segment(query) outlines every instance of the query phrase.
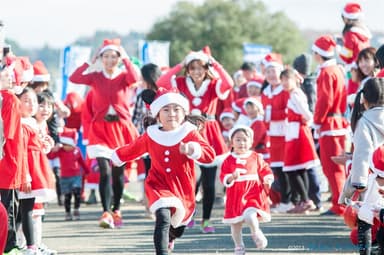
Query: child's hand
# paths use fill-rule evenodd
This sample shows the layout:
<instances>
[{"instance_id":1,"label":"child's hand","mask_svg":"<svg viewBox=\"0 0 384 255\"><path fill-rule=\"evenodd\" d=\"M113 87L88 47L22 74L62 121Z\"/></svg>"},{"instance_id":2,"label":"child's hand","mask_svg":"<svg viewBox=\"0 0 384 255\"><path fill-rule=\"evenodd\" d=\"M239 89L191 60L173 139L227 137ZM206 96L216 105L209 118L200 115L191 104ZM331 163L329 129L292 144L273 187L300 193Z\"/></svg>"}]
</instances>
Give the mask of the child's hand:
<instances>
[{"instance_id":1,"label":"child's hand","mask_svg":"<svg viewBox=\"0 0 384 255\"><path fill-rule=\"evenodd\" d=\"M194 153L194 149L192 145L193 144L188 143L186 144L182 142L181 141L179 149L180 153L185 155L190 156Z\"/></svg>"},{"instance_id":2,"label":"child's hand","mask_svg":"<svg viewBox=\"0 0 384 255\"><path fill-rule=\"evenodd\" d=\"M32 189L31 186L31 182L28 182L21 185L21 191L27 193L31 193Z\"/></svg>"},{"instance_id":3,"label":"child's hand","mask_svg":"<svg viewBox=\"0 0 384 255\"><path fill-rule=\"evenodd\" d=\"M233 179L235 180L239 178L240 174L245 174L248 172L244 169L241 169L237 168L232 174Z\"/></svg>"}]
</instances>

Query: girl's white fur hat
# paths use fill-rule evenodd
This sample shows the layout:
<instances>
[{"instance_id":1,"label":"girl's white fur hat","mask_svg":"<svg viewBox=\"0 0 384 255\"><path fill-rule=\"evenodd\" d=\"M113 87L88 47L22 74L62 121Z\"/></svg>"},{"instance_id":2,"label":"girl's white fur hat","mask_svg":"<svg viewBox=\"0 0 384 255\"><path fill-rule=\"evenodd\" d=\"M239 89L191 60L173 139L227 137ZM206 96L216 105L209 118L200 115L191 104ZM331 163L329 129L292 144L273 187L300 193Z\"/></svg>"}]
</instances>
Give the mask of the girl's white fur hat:
<instances>
[{"instance_id":1,"label":"girl's white fur hat","mask_svg":"<svg viewBox=\"0 0 384 255\"><path fill-rule=\"evenodd\" d=\"M253 130L249 127L245 125L237 124L239 125L236 125L230 130L228 135L231 140L232 138L232 137L236 131L240 130L244 130L247 134L249 134L250 137L253 142L253 134L254 136Z\"/></svg>"},{"instance_id":2,"label":"girl's white fur hat","mask_svg":"<svg viewBox=\"0 0 384 255\"><path fill-rule=\"evenodd\" d=\"M175 88L168 90L162 87L160 87L157 91L155 97L153 101L150 105L150 109L153 117L157 116L161 108L169 104L176 104L181 106L184 110L187 115L189 112L189 102L186 98L185 96L181 95L177 89Z\"/></svg>"},{"instance_id":3,"label":"girl's white fur hat","mask_svg":"<svg viewBox=\"0 0 384 255\"><path fill-rule=\"evenodd\" d=\"M201 51L197 51L199 52L192 52L187 55L184 60L184 66L186 66L191 62L194 60L200 60L204 62L204 63L208 63L209 61L209 56L203 52Z\"/></svg>"}]
</instances>

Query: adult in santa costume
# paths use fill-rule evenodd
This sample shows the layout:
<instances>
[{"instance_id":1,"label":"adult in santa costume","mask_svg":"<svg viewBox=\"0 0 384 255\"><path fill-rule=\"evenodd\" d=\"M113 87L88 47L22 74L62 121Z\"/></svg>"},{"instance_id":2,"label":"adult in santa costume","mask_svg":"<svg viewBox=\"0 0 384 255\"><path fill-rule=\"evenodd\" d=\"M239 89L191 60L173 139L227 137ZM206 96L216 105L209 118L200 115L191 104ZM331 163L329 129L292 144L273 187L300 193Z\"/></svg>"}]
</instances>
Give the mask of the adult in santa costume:
<instances>
[{"instance_id":1,"label":"adult in santa costume","mask_svg":"<svg viewBox=\"0 0 384 255\"><path fill-rule=\"evenodd\" d=\"M214 160L215 152L205 139L199 134L197 127L184 119L189 111L189 101L175 89L168 91L163 88L159 88L155 99L147 100L147 102L152 101L150 105L151 114L157 119L158 123L148 127L145 133L130 144L116 149L112 156L113 163L119 165L148 153L151 159L151 167L145 180L145 190L151 212L156 215L156 223L154 235L156 254L168 254L167 247L172 250L174 238L181 236L186 225L191 219L195 210L195 185L196 181L195 170L195 160L201 163L209 163ZM151 94L152 90L146 90Z\"/></svg>"},{"instance_id":2,"label":"adult in santa costume","mask_svg":"<svg viewBox=\"0 0 384 255\"><path fill-rule=\"evenodd\" d=\"M268 134L270 138L270 165L277 179L275 183L279 187L281 198L281 202L272 209L272 212L285 212L292 208L291 199L291 190L289 184L288 177L286 173L282 171L284 160L285 133L286 127L286 108L289 96L289 93L283 90L280 79L280 74L283 69L281 54L271 53L264 58L265 76L268 83L262 93L261 98L264 109L264 119L268 130Z\"/></svg>"},{"instance_id":3,"label":"adult in santa costume","mask_svg":"<svg viewBox=\"0 0 384 255\"><path fill-rule=\"evenodd\" d=\"M320 158L324 174L327 178L332 195L332 205L330 209L323 214L328 215L342 215L344 210L344 206L337 203L339 196L344 184L345 178L345 169L344 165L338 165L333 162L331 157L344 153L345 147L345 136L347 132L348 123L344 116L347 104L347 95L345 84L344 74L341 68L337 65L334 53L336 43L331 36L326 35L318 38L312 46L315 61L319 64L319 71L317 81L317 99L314 111L314 125L316 134L319 136L320 154Z\"/></svg>"},{"instance_id":4,"label":"adult in santa costume","mask_svg":"<svg viewBox=\"0 0 384 255\"><path fill-rule=\"evenodd\" d=\"M102 64L102 71L84 72L91 66L87 63L85 63L74 71L70 77L70 81L76 84L84 84L92 87L93 92L92 101L92 111L94 115L89 127L87 153L90 158L96 158L99 166L100 174L99 188L103 209L103 214L99 222L100 227L109 228L118 227L122 225L122 219L120 209L120 202L124 187L124 166L116 167L111 167L110 158L113 149L117 147L131 142L139 135L131 120L129 109L130 86L138 81L138 75L134 67L120 43L120 39L105 39L101 47L96 51L92 61L93 65L100 57ZM119 69L118 65L121 59L126 70ZM113 202L112 213L109 211L113 192Z\"/></svg>"},{"instance_id":5,"label":"adult in santa costume","mask_svg":"<svg viewBox=\"0 0 384 255\"><path fill-rule=\"evenodd\" d=\"M231 231L233 240L235 244L235 254L245 254L244 243L242 239L242 226L245 222L250 228L252 238L257 248L265 248L267 245L267 240L263 233L259 227L259 221L263 222L267 222L271 220L269 209L268 196L268 192L274 179L272 171L267 163L262 159L262 155L251 150L253 139L253 132L248 126L238 125L231 129L229 136L231 141L232 152L224 161L221 167L220 179L226 188L226 201L223 222L231 224Z\"/></svg>"},{"instance_id":6,"label":"adult in santa costume","mask_svg":"<svg viewBox=\"0 0 384 255\"><path fill-rule=\"evenodd\" d=\"M228 96L233 85L233 81L231 77L220 64L208 54L204 53L209 51L206 46L205 51L192 52L186 56L183 62L173 67L165 74L158 79L158 86L170 86L178 89L188 99L192 115L203 116L206 120L204 127L201 131L203 136L212 146L215 150L217 157L213 164L199 164L201 171L201 180L203 191L203 200L202 198L203 207L201 231L204 233L211 233L215 231L213 226L210 226L209 222L215 198L215 185L217 165L219 164L223 156L227 151L227 147L221 133L220 126L216 114L218 99L223 100ZM175 76L185 67L185 76Z\"/></svg>"}]
</instances>

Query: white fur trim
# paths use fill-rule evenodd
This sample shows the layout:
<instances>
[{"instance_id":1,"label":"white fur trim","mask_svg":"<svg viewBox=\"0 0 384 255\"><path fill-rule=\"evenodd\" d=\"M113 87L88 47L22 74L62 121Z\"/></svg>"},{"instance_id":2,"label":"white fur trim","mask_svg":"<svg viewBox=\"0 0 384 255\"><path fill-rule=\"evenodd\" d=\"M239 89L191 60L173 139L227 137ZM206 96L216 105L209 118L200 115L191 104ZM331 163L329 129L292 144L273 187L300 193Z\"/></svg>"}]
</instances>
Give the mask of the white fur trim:
<instances>
[{"instance_id":1,"label":"white fur trim","mask_svg":"<svg viewBox=\"0 0 384 255\"><path fill-rule=\"evenodd\" d=\"M349 19L353 20L361 18L362 14L361 12L353 13L347 13L344 8L342 11L342 16L348 19Z\"/></svg>"},{"instance_id":2,"label":"white fur trim","mask_svg":"<svg viewBox=\"0 0 384 255\"><path fill-rule=\"evenodd\" d=\"M248 214L253 213L258 213L256 214L260 215L260 222L267 222L271 221L271 216L269 213L254 207L248 207L250 208L245 209L242 215L236 217L224 219L223 220L222 222L225 224L232 224L242 222L245 220L245 216Z\"/></svg>"},{"instance_id":3,"label":"white fur trim","mask_svg":"<svg viewBox=\"0 0 384 255\"><path fill-rule=\"evenodd\" d=\"M118 46L114 45L108 45L104 46L99 52L99 56L100 55L106 51L108 50L112 50L116 51L120 53L120 50Z\"/></svg>"},{"instance_id":4,"label":"white fur trim","mask_svg":"<svg viewBox=\"0 0 384 255\"><path fill-rule=\"evenodd\" d=\"M353 26L350 31L363 35L370 39L372 38L372 34L369 31L369 30L364 29L360 27Z\"/></svg>"},{"instance_id":5,"label":"white fur trim","mask_svg":"<svg viewBox=\"0 0 384 255\"><path fill-rule=\"evenodd\" d=\"M174 213L171 217L171 225L176 228L180 226L185 215L186 214L185 209L180 199L176 197L161 197L151 205L149 209L153 213L155 213L157 209L172 207L176 209Z\"/></svg>"},{"instance_id":6,"label":"white fur trim","mask_svg":"<svg viewBox=\"0 0 384 255\"><path fill-rule=\"evenodd\" d=\"M252 80L250 81L245 85L248 87L253 86L258 88L262 88L262 84L256 81Z\"/></svg>"},{"instance_id":7,"label":"white fur trim","mask_svg":"<svg viewBox=\"0 0 384 255\"><path fill-rule=\"evenodd\" d=\"M227 90L223 93L221 93L222 80L220 78L219 81L218 79L216 83L215 90L217 95L220 100L224 100L227 99L228 96L230 92L229 88L228 90Z\"/></svg>"},{"instance_id":8,"label":"white fur trim","mask_svg":"<svg viewBox=\"0 0 384 255\"><path fill-rule=\"evenodd\" d=\"M251 136L250 138L253 142L253 137L254 133L252 129L249 126L245 125L238 124L236 125L230 130L229 131L229 138L231 139L233 135L237 130L242 129L246 130Z\"/></svg>"},{"instance_id":9,"label":"white fur trim","mask_svg":"<svg viewBox=\"0 0 384 255\"><path fill-rule=\"evenodd\" d=\"M98 190L99 186L99 184L97 183L85 183L84 186L85 189L90 190L95 189L93 190Z\"/></svg>"},{"instance_id":10,"label":"white fur trim","mask_svg":"<svg viewBox=\"0 0 384 255\"><path fill-rule=\"evenodd\" d=\"M197 129L197 127L191 123L189 122L184 122L178 129L170 131L164 131L160 130L159 125L152 125L147 128L147 133L149 137L157 143L164 146L173 146L181 142L184 137L190 132Z\"/></svg>"},{"instance_id":11,"label":"white fur trim","mask_svg":"<svg viewBox=\"0 0 384 255\"><path fill-rule=\"evenodd\" d=\"M179 105L185 110L185 114L189 114L189 101L182 95L178 93L172 93L174 92L170 93L166 93L157 98L151 103L150 108L151 112L153 116L157 116L161 108L169 104L175 104Z\"/></svg>"},{"instance_id":12,"label":"white fur trim","mask_svg":"<svg viewBox=\"0 0 384 255\"><path fill-rule=\"evenodd\" d=\"M22 82L28 82L32 81L33 77L34 77L34 73L33 68L29 68L31 69L24 70L22 76Z\"/></svg>"},{"instance_id":13,"label":"white fur trim","mask_svg":"<svg viewBox=\"0 0 384 255\"><path fill-rule=\"evenodd\" d=\"M108 79L113 79L115 78L122 73L122 70L118 68L116 68L112 74L108 74L104 69L102 71L103 75Z\"/></svg>"},{"instance_id":14,"label":"white fur trim","mask_svg":"<svg viewBox=\"0 0 384 255\"><path fill-rule=\"evenodd\" d=\"M242 108L235 104L237 103L233 102L231 104L232 109L237 112L240 113L242 112Z\"/></svg>"},{"instance_id":15,"label":"white fur trim","mask_svg":"<svg viewBox=\"0 0 384 255\"><path fill-rule=\"evenodd\" d=\"M272 174L268 174L270 175L266 175L263 179L263 183L269 184L270 185L272 184L274 180L274 175Z\"/></svg>"},{"instance_id":16,"label":"white fur trim","mask_svg":"<svg viewBox=\"0 0 384 255\"><path fill-rule=\"evenodd\" d=\"M32 79L32 82L49 82L50 80L50 74L46 74L44 75L34 75Z\"/></svg>"},{"instance_id":17,"label":"white fur trim","mask_svg":"<svg viewBox=\"0 0 384 255\"><path fill-rule=\"evenodd\" d=\"M118 156L116 152L116 150L112 153L111 158L111 160L114 165L119 167L123 165L124 165L125 162L121 160Z\"/></svg>"},{"instance_id":18,"label":"white fur trim","mask_svg":"<svg viewBox=\"0 0 384 255\"><path fill-rule=\"evenodd\" d=\"M285 120L281 120L283 121L270 121L269 129L267 132L269 136L285 136L286 131L287 127L287 121Z\"/></svg>"},{"instance_id":19,"label":"white fur trim","mask_svg":"<svg viewBox=\"0 0 384 255\"><path fill-rule=\"evenodd\" d=\"M262 104L260 100L254 97L248 97L244 102L243 108L244 106L244 109L247 103L251 103L257 106L260 115L264 115L263 105Z\"/></svg>"},{"instance_id":20,"label":"white fur trim","mask_svg":"<svg viewBox=\"0 0 384 255\"><path fill-rule=\"evenodd\" d=\"M194 60L200 60L206 63L209 61L209 56L204 53L200 51L198 52L192 52L190 53L185 57L184 64L186 66L191 62Z\"/></svg>"},{"instance_id":21,"label":"white fur trim","mask_svg":"<svg viewBox=\"0 0 384 255\"><path fill-rule=\"evenodd\" d=\"M284 166L284 162L282 161L277 161L275 162L270 162L270 167L283 167Z\"/></svg>"},{"instance_id":22,"label":"white fur trim","mask_svg":"<svg viewBox=\"0 0 384 255\"><path fill-rule=\"evenodd\" d=\"M197 160L201 157L202 153L202 150L200 144L196 142L187 142L189 143L185 144L187 146L192 145L194 150L193 154L188 156L188 158L195 159L193 160Z\"/></svg>"},{"instance_id":23,"label":"white fur trim","mask_svg":"<svg viewBox=\"0 0 384 255\"><path fill-rule=\"evenodd\" d=\"M369 157L369 166L374 172L374 173L378 175L379 177L384 178L384 169L380 169L376 168L373 162L373 158L372 160L373 153L371 153Z\"/></svg>"},{"instance_id":24,"label":"white fur trim","mask_svg":"<svg viewBox=\"0 0 384 255\"><path fill-rule=\"evenodd\" d=\"M228 180L231 176L232 178L232 174L228 174L224 176L223 181L223 185L227 188L228 188L234 185L235 181L233 180L230 182L228 182Z\"/></svg>"},{"instance_id":25,"label":"white fur trim","mask_svg":"<svg viewBox=\"0 0 384 255\"><path fill-rule=\"evenodd\" d=\"M313 44L312 46L312 50L320 55L324 57L333 57L334 55L334 51L326 51L318 47L317 45Z\"/></svg>"},{"instance_id":26,"label":"white fur trim","mask_svg":"<svg viewBox=\"0 0 384 255\"><path fill-rule=\"evenodd\" d=\"M45 209L41 208L43 209L33 209L32 214L33 217L40 216L46 215L45 214ZM41 223L41 220L40 221Z\"/></svg>"},{"instance_id":27,"label":"white fur trim","mask_svg":"<svg viewBox=\"0 0 384 255\"><path fill-rule=\"evenodd\" d=\"M331 130L323 131L320 133L320 137L325 136L340 136L345 135L349 133L347 129L340 129L336 130Z\"/></svg>"},{"instance_id":28,"label":"white fur trim","mask_svg":"<svg viewBox=\"0 0 384 255\"><path fill-rule=\"evenodd\" d=\"M267 62L265 66L265 69L272 67L277 68L280 72L284 69L282 64L281 64L277 62Z\"/></svg>"},{"instance_id":29,"label":"white fur trim","mask_svg":"<svg viewBox=\"0 0 384 255\"><path fill-rule=\"evenodd\" d=\"M35 198L35 202L39 203L44 202L49 202L55 200L57 197L56 191L52 189L42 188L43 189L33 190L29 193L27 193L20 191L19 194L19 199L22 199Z\"/></svg>"},{"instance_id":30,"label":"white fur trim","mask_svg":"<svg viewBox=\"0 0 384 255\"><path fill-rule=\"evenodd\" d=\"M272 92L272 87L273 86L269 85L264 89L263 94L267 96L268 98L272 98L275 95L277 95L283 91L283 87L281 84L279 85L273 89L273 90Z\"/></svg>"},{"instance_id":31,"label":"white fur trim","mask_svg":"<svg viewBox=\"0 0 384 255\"><path fill-rule=\"evenodd\" d=\"M321 165L320 161L318 159L314 159L316 160L313 160L300 164L288 166L283 166L283 171L285 172L298 170L303 169L308 169L316 167Z\"/></svg>"},{"instance_id":32,"label":"white fur trim","mask_svg":"<svg viewBox=\"0 0 384 255\"><path fill-rule=\"evenodd\" d=\"M86 149L87 153L87 154L89 157L90 158L95 158L99 157L106 158L110 159L113 152L113 150L105 146L97 144L98 145L88 145Z\"/></svg>"},{"instance_id":33,"label":"white fur trim","mask_svg":"<svg viewBox=\"0 0 384 255\"><path fill-rule=\"evenodd\" d=\"M60 141L61 143L73 146L77 146L76 145L74 141L74 139L67 137L60 137Z\"/></svg>"},{"instance_id":34,"label":"white fur trim","mask_svg":"<svg viewBox=\"0 0 384 255\"><path fill-rule=\"evenodd\" d=\"M224 118L228 117L227 118L235 119L235 117L233 113L227 112L222 112L220 115L220 120L221 122Z\"/></svg>"},{"instance_id":35,"label":"white fur trim","mask_svg":"<svg viewBox=\"0 0 384 255\"><path fill-rule=\"evenodd\" d=\"M211 83L211 80L209 79L204 80L202 83L202 84L198 90L197 91L194 83L191 77L187 76L186 79L186 84L188 89L192 96L197 97L203 97L207 91L210 83Z\"/></svg>"}]
</instances>

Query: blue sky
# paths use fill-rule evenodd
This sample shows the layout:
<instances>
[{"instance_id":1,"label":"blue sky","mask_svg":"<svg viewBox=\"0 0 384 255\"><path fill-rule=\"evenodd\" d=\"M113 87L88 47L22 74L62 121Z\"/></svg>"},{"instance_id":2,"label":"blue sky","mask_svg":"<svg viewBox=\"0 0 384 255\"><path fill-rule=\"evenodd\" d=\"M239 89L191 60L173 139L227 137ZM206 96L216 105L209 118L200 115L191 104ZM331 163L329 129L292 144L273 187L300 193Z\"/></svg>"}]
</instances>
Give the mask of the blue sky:
<instances>
[{"instance_id":1,"label":"blue sky","mask_svg":"<svg viewBox=\"0 0 384 255\"><path fill-rule=\"evenodd\" d=\"M6 36L15 40L23 47L40 47L47 44L53 47L63 47L81 36L90 36L97 30L113 30L117 32L126 34L133 30L145 33L155 21L167 14L178 0L111 0L107 1L93 0L6 0L0 10L0 17L6 25ZM340 32L343 26L340 16L341 9L347 1L343 0L264 0L270 11L283 11L301 28L313 28L319 30L327 29ZM383 21L379 10L384 10L384 0L356 0L361 4L365 14L365 23L373 30L383 30ZM204 0L195 0L191 2L200 3Z\"/></svg>"}]
</instances>

